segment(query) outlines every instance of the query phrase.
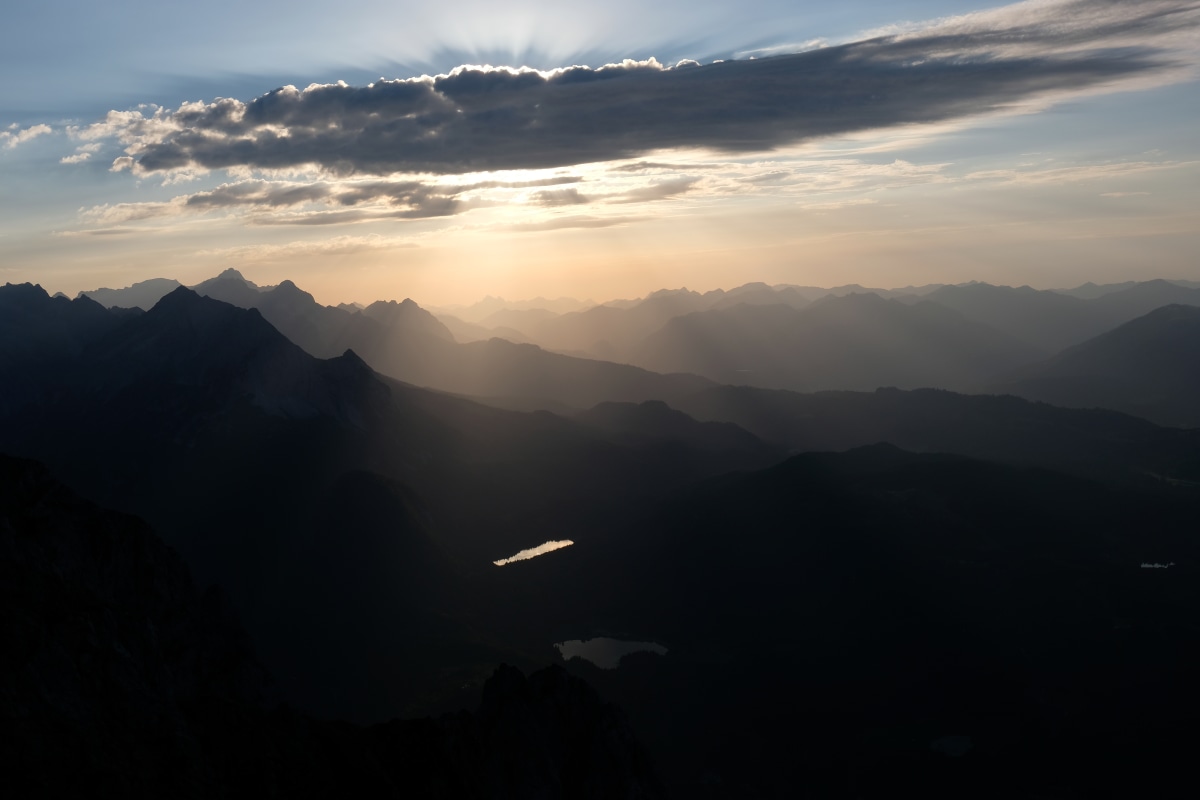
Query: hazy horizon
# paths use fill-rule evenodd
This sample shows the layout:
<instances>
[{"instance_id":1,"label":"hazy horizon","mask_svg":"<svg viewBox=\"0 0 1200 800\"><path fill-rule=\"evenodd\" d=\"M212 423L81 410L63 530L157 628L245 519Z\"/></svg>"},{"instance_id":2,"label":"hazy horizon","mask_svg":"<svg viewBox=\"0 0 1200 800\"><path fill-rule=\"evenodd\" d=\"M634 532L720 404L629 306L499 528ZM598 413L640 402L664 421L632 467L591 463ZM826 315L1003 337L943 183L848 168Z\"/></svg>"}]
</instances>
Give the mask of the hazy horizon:
<instances>
[{"instance_id":1,"label":"hazy horizon","mask_svg":"<svg viewBox=\"0 0 1200 800\"><path fill-rule=\"evenodd\" d=\"M291 281L300 289L312 294L317 303L327 306L356 305L365 306L378 301L395 303L409 298L421 307L436 313L454 313L493 301L510 306L526 306L537 308L563 301L579 305L579 310L606 304L635 303L657 293L692 292L703 295L714 292L726 292L760 282L775 290L792 286L827 290L858 286L866 291L879 290L890 292L901 292L906 289L924 289L931 286L965 286L989 282L971 279L957 282L873 286L855 281L826 285L786 283L769 283L752 279L737 283L707 287L689 286L657 286L637 295L606 297L559 295L550 293L509 297L487 294L480 295L467 300L442 304L427 302L422 298L405 295L360 297L348 299L325 299L307 286L284 275L279 282ZM1154 274L1148 274L1126 281L1101 282L1088 280L1072 285L1005 284L989 284L1007 288L1030 288L1041 291L1069 291L1091 283L1099 286L1162 280L1193 288L1200 284L1200 280ZM72 299L84 294L108 291L122 291L132 288L138 283L157 280L174 280L191 289L221 273L213 273L191 283L181 281L170 275L154 275L124 286L97 286L78 290L74 293L34 280L23 282L39 285L52 296L60 294ZM244 280L263 290L274 289L279 283L267 283L255 279L255 274L234 267Z\"/></svg>"}]
</instances>

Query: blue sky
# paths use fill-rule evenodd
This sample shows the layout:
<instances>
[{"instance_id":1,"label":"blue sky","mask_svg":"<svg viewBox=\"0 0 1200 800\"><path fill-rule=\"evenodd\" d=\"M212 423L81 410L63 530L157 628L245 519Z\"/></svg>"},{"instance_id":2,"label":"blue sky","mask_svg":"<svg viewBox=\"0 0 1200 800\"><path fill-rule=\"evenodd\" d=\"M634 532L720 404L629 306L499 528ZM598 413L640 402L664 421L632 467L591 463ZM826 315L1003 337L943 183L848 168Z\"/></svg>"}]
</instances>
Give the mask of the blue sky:
<instances>
[{"instance_id":1,"label":"blue sky","mask_svg":"<svg viewBox=\"0 0 1200 800\"><path fill-rule=\"evenodd\" d=\"M1196 72L1200 3L1043 0L1008 5L972 2L759 2L461 3L440 7L400 2L171 4L135 1L109 7L65 1L7 10L0 40L0 170L0 280L35 283L65 293L163 276L194 283L232 265L260 284L291 278L326 302L408 297L432 304L468 302L484 294L631 297L662 286L729 287L745 282L901 285L969 280L1049 286L1163 276L1199 279L1200 103Z\"/></svg>"}]
</instances>

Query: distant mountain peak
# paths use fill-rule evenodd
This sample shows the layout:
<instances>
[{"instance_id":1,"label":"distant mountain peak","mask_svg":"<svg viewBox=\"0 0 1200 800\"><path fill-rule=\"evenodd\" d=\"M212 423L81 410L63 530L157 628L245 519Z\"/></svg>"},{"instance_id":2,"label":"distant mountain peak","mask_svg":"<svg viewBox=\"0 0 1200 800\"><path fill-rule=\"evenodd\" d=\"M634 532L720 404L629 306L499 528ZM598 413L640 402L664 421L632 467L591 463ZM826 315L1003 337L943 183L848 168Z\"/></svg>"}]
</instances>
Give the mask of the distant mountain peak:
<instances>
[{"instance_id":1,"label":"distant mountain peak","mask_svg":"<svg viewBox=\"0 0 1200 800\"><path fill-rule=\"evenodd\" d=\"M299 287L292 280L284 280L273 288L264 293L265 295L285 298L293 300L306 300L314 304L316 303L315 298L309 293Z\"/></svg>"},{"instance_id":2,"label":"distant mountain peak","mask_svg":"<svg viewBox=\"0 0 1200 800\"><path fill-rule=\"evenodd\" d=\"M201 301L201 296L186 286L179 286L164 296L155 307L152 311L160 313L164 310L169 310L173 308L185 308L191 305L195 305Z\"/></svg>"},{"instance_id":3,"label":"distant mountain peak","mask_svg":"<svg viewBox=\"0 0 1200 800\"><path fill-rule=\"evenodd\" d=\"M375 310L386 309L406 308L409 309L420 306L410 298L406 298L402 301L388 300L380 300L372 303L366 308Z\"/></svg>"},{"instance_id":4,"label":"distant mountain peak","mask_svg":"<svg viewBox=\"0 0 1200 800\"><path fill-rule=\"evenodd\" d=\"M236 269L231 267L221 272L217 277L218 280L231 280L236 279L244 282L248 282L246 278Z\"/></svg>"}]
</instances>

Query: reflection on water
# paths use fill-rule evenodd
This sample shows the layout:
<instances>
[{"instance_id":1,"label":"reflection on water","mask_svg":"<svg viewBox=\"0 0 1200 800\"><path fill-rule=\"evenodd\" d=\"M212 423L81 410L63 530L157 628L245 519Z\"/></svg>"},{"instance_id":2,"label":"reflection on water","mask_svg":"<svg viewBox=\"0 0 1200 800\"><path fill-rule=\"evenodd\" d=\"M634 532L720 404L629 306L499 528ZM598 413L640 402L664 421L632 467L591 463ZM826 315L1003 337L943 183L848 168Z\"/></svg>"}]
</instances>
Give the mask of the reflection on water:
<instances>
[{"instance_id":1,"label":"reflection on water","mask_svg":"<svg viewBox=\"0 0 1200 800\"><path fill-rule=\"evenodd\" d=\"M577 656L591 662L602 669L614 669L619 666L620 658L627 654L638 652L648 652L664 655L668 652L667 648L654 642L624 641L603 637L584 640L570 640L555 644L565 661Z\"/></svg>"},{"instance_id":2,"label":"reflection on water","mask_svg":"<svg viewBox=\"0 0 1200 800\"><path fill-rule=\"evenodd\" d=\"M530 559L574 544L572 540L559 540L557 541L549 541L536 547L523 550L508 558L497 560L493 562L497 566L502 566L514 562Z\"/></svg>"}]
</instances>

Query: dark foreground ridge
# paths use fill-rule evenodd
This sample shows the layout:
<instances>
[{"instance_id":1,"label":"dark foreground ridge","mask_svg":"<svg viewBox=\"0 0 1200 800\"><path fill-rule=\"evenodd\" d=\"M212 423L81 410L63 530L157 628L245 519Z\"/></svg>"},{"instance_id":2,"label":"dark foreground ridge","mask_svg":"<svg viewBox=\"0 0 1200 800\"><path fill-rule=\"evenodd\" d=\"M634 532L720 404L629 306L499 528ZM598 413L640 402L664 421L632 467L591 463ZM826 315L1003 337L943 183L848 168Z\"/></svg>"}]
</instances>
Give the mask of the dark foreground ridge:
<instances>
[{"instance_id":1,"label":"dark foreground ridge","mask_svg":"<svg viewBox=\"0 0 1200 800\"><path fill-rule=\"evenodd\" d=\"M0 456L0 545L2 549L3 634L9 655L0 663L0 769L19 796L157 798L287 797L586 798L654 798L662 795L651 764L616 706L606 703L584 682L555 665L526 676L503 664L485 684L481 708L431 719L397 720L368 727L312 719L275 702L270 681L216 592L199 593L181 560L138 518L99 509L74 495L35 462Z\"/></svg>"}]
</instances>

